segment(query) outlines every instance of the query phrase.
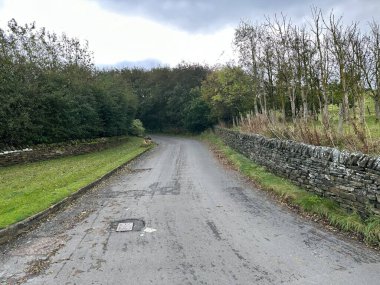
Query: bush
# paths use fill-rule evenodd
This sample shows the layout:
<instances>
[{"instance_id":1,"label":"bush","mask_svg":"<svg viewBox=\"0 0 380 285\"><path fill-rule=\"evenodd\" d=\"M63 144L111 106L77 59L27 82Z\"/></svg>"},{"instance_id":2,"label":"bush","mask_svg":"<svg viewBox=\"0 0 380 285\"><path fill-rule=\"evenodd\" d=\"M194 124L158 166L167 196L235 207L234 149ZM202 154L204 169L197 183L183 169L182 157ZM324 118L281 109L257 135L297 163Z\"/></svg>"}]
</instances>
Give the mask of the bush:
<instances>
[{"instance_id":1,"label":"bush","mask_svg":"<svg viewBox=\"0 0 380 285\"><path fill-rule=\"evenodd\" d=\"M133 120L131 125L130 132L131 135L139 136L140 137L144 136L145 130L142 123L139 119L134 119L136 120Z\"/></svg>"},{"instance_id":2,"label":"bush","mask_svg":"<svg viewBox=\"0 0 380 285\"><path fill-rule=\"evenodd\" d=\"M186 110L185 118L184 123L187 130L193 133L199 133L203 131L212 126L212 123L209 116L210 112L210 109L206 102L199 98L195 98L192 102L190 106Z\"/></svg>"}]
</instances>

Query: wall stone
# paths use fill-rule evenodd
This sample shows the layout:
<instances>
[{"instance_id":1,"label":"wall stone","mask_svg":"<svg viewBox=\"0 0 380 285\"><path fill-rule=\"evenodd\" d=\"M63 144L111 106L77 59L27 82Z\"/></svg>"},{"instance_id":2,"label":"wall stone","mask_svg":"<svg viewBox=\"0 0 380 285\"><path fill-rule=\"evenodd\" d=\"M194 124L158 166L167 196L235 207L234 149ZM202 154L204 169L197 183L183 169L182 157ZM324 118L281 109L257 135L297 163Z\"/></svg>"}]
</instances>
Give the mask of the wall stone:
<instances>
[{"instance_id":1,"label":"wall stone","mask_svg":"<svg viewBox=\"0 0 380 285\"><path fill-rule=\"evenodd\" d=\"M265 166L271 171L276 174L289 179L297 185L320 196L331 198L340 204L340 206L350 211L356 211L364 217L372 214L380 215L380 157L370 156L360 153L351 153L327 147L309 145L292 141L266 138L260 135L242 133L223 128L216 128L215 132L227 145L259 164Z\"/></svg>"},{"instance_id":2,"label":"wall stone","mask_svg":"<svg viewBox=\"0 0 380 285\"><path fill-rule=\"evenodd\" d=\"M55 144L43 146L37 146L34 148L28 148L23 150L17 151L9 151L0 153L0 166L8 166L16 164L20 164L29 162L33 162L45 160L72 155L76 155L99 151L112 147L119 145L127 140L127 137L115 137L111 138L103 138L91 141L79 143L69 143Z\"/></svg>"}]
</instances>

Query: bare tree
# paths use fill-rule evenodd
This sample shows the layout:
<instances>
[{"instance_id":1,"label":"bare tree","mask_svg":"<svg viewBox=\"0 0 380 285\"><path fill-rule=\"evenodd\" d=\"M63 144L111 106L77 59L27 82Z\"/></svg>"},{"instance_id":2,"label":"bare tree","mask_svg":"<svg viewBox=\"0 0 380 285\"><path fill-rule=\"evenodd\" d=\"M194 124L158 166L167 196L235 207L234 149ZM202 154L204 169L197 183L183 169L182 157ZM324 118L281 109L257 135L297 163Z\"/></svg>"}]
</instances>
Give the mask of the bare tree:
<instances>
[{"instance_id":1,"label":"bare tree","mask_svg":"<svg viewBox=\"0 0 380 285\"><path fill-rule=\"evenodd\" d=\"M294 70L292 66L292 57L290 45L292 25L290 20L285 15L281 14L281 19L275 15L274 19L267 18L267 26L273 38L272 43L274 47L274 58L276 74L276 84L277 96L280 96L282 115L284 121L286 117L285 104L286 106L286 97L289 99L291 107L292 118L295 119L296 115L296 80L294 76Z\"/></svg>"},{"instance_id":2,"label":"bare tree","mask_svg":"<svg viewBox=\"0 0 380 285\"><path fill-rule=\"evenodd\" d=\"M363 130L365 130L365 88L364 90L365 82L365 78L364 74L363 69L365 58L364 44L367 39L360 34L358 30L352 30L351 39L349 45L350 47L348 55L348 85L353 99L357 102L359 109L359 121ZM354 114L354 118L356 118L356 110L357 109L353 108Z\"/></svg>"},{"instance_id":3,"label":"bare tree","mask_svg":"<svg viewBox=\"0 0 380 285\"><path fill-rule=\"evenodd\" d=\"M251 76L252 85L252 89L254 101L255 114L259 113L258 103L262 95L261 90L260 85L262 81L260 77L258 56L259 52L259 44L262 37L262 27L258 25L254 25L248 22L242 21L239 26L235 31L234 44L239 54L239 60L242 65Z\"/></svg>"},{"instance_id":4,"label":"bare tree","mask_svg":"<svg viewBox=\"0 0 380 285\"><path fill-rule=\"evenodd\" d=\"M350 62L349 50L351 42L355 36L357 29L357 23L354 23L349 26L344 27L342 23L342 17L336 19L334 14L331 12L329 19L329 23L326 23L326 27L329 32L329 36L331 37L331 43L330 48L335 59L338 69L338 74L340 82L341 90L343 95L342 110L342 115L345 122L350 121L349 96L348 83L348 78L347 77L349 72L348 70Z\"/></svg>"},{"instance_id":5,"label":"bare tree","mask_svg":"<svg viewBox=\"0 0 380 285\"><path fill-rule=\"evenodd\" d=\"M379 24L373 21L369 24L370 26L371 32L369 36L366 37L364 44L364 48L361 65L366 85L369 90L370 94L374 101L375 107L375 113L376 121L379 122L380 120L380 28Z\"/></svg>"},{"instance_id":6,"label":"bare tree","mask_svg":"<svg viewBox=\"0 0 380 285\"><path fill-rule=\"evenodd\" d=\"M324 124L329 124L329 111L328 107L329 103L328 96L328 86L329 70L329 66L330 62L328 49L329 45L328 39L323 32L324 28L323 22L324 22L321 10L314 7L312 10L312 16L313 22L311 26L311 30L314 35L313 43L315 47L317 52L318 74L319 89L322 94L323 102L323 109L322 116Z\"/></svg>"},{"instance_id":7,"label":"bare tree","mask_svg":"<svg viewBox=\"0 0 380 285\"><path fill-rule=\"evenodd\" d=\"M380 121L380 26L375 22L370 23L371 35L362 35L355 22L348 26L343 24L342 17L335 17L332 11L325 19L320 9L312 7L312 18L309 26L296 26L283 14L271 18L267 17L265 24L252 24L248 22L241 22L235 33L234 43L239 55L240 64L251 77L255 115L261 112L267 114L269 109L281 112L284 121L289 113L294 121L298 114L306 121L312 109L316 120L322 112L322 122L326 128L330 128L329 103L339 105L339 116L338 131L342 134L343 124L359 117L363 129L365 122L365 96L367 88L375 103L376 119Z\"/></svg>"}]
</instances>

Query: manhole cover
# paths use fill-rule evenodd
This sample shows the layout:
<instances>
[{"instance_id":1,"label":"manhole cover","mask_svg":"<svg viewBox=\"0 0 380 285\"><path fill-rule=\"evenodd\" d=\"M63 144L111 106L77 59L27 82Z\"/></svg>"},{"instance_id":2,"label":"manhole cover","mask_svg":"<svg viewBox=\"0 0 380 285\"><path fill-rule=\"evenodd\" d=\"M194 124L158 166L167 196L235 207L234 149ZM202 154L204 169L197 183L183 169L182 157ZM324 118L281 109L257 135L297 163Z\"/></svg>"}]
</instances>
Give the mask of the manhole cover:
<instances>
[{"instance_id":1,"label":"manhole cover","mask_svg":"<svg viewBox=\"0 0 380 285\"><path fill-rule=\"evenodd\" d=\"M119 223L116 230L117 232L121 232L132 231L133 227L133 223Z\"/></svg>"},{"instance_id":2,"label":"manhole cover","mask_svg":"<svg viewBox=\"0 0 380 285\"><path fill-rule=\"evenodd\" d=\"M111 230L118 232L140 231L145 228L145 224L144 220L140 219L126 219L117 221L111 223Z\"/></svg>"}]
</instances>

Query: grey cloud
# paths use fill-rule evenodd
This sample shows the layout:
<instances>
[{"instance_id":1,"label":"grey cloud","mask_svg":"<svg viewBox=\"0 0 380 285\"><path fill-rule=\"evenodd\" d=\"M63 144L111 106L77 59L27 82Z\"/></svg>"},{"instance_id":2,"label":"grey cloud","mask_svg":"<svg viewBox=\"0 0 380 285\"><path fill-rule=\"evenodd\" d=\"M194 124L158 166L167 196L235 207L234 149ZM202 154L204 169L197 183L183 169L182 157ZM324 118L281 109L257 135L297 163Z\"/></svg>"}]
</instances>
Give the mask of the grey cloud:
<instances>
[{"instance_id":1,"label":"grey cloud","mask_svg":"<svg viewBox=\"0 0 380 285\"><path fill-rule=\"evenodd\" d=\"M212 31L228 24L236 25L240 19L262 20L264 15L270 15L283 12L293 18L296 23L299 18L310 14L310 10L311 6L317 6L326 11L335 8L339 13L343 12L349 18L355 20L369 20L376 15L380 8L380 0L318 0L253 0L207 0L209 1L200 0L96 0L105 8L109 9L116 12L128 15L143 16L192 32L197 31Z\"/></svg>"},{"instance_id":2,"label":"grey cloud","mask_svg":"<svg viewBox=\"0 0 380 285\"><path fill-rule=\"evenodd\" d=\"M124 0L98 0L103 7L122 13L129 15L134 15L145 16L188 31L213 30L221 26L237 23L241 19L256 17L266 14L270 14L274 11L280 12L291 7L297 6L298 0L290 0L286 1L276 0L237 0L233 1L223 0L211 0L207 1L199 0L164 0L160 1L154 0L140 0L136 1ZM307 0L303 2L312 2Z\"/></svg>"}]
</instances>

